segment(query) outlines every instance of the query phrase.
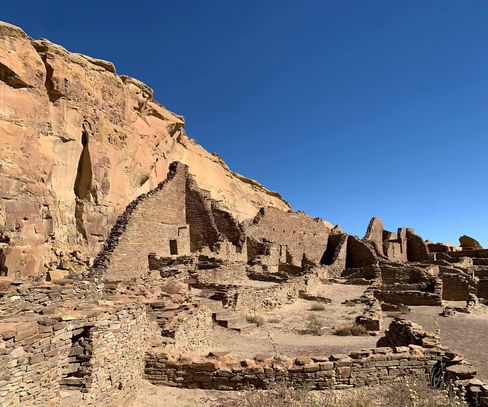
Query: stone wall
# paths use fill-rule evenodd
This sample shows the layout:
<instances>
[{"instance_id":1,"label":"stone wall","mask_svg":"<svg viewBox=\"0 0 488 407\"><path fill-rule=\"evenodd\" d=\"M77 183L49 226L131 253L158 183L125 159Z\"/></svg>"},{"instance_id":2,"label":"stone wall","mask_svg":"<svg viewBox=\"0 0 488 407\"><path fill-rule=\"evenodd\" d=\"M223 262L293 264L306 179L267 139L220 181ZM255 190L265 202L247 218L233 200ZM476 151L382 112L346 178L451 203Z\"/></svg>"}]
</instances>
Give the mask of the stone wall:
<instances>
[{"instance_id":1,"label":"stone wall","mask_svg":"<svg viewBox=\"0 0 488 407\"><path fill-rule=\"evenodd\" d=\"M269 207L267 208L262 208L253 220L245 224L245 232L250 236L259 241L265 241L279 243L286 246L287 250L287 263L299 267L305 265L309 262L320 265L320 261L326 249L328 237L331 229L320 219L314 219L301 212L286 212L273 208Z\"/></svg>"},{"instance_id":2,"label":"stone wall","mask_svg":"<svg viewBox=\"0 0 488 407\"><path fill-rule=\"evenodd\" d=\"M442 305L442 297L440 293L434 293L426 292L415 290L391 290L384 289L380 290L375 290L374 294L376 298L383 302L391 304L415 305Z\"/></svg>"},{"instance_id":3,"label":"stone wall","mask_svg":"<svg viewBox=\"0 0 488 407\"><path fill-rule=\"evenodd\" d=\"M137 383L140 379L144 364L144 352L150 340L152 333L143 307L124 304L110 308L95 308L84 311L73 311L60 315L47 316L27 315L3 320L0 324L0 358L2 369L2 379L0 383L0 406L28 406L81 405L86 406L115 405L120 398L135 390Z\"/></svg>"},{"instance_id":4,"label":"stone wall","mask_svg":"<svg viewBox=\"0 0 488 407\"><path fill-rule=\"evenodd\" d=\"M346 266L347 245L348 235L343 233L337 233L329 235L327 246L321 261L322 266L319 272L323 278L340 277Z\"/></svg>"},{"instance_id":5,"label":"stone wall","mask_svg":"<svg viewBox=\"0 0 488 407\"><path fill-rule=\"evenodd\" d=\"M215 249L217 254L221 251L223 256L228 257L232 251L237 259L242 251L245 239L238 223L231 214L217 208L216 202L211 199L209 193L199 188L188 171L187 166L180 163L172 163L166 180L155 189L139 197L129 205L123 215L118 219L107 240L102 251L97 257L93 266L95 275L102 276L107 280L116 280L138 278L147 270L147 258L150 253L165 257L188 255L195 252Z\"/></svg>"},{"instance_id":6,"label":"stone wall","mask_svg":"<svg viewBox=\"0 0 488 407\"><path fill-rule=\"evenodd\" d=\"M315 389L341 389L392 382L400 377L427 377L440 356L438 350L426 349L414 345L405 347L387 348L379 348L346 354L309 357L303 356L294 358L257 356L253 359L243 359L230 355L202 358L198 360L172 355L164 351L147 353L146 358L145 377L154 384L188 388L195 388L228 390L265 389L270 387L276 382L283 381L297 387L305 387Z\"/></svg>"},{"instance_id":7,"label":"stone wall","mask_svg":"<svg viewBox=\"0 0 488 407\"><path fill-rule=\"evenodd\" d=\"M124 213L117 221L105 244L104 249L97 257L94 266L95 271L104 274L105 278L115 280L136 277L147 269L147 260L149 252L155 252L159 255L170 256L170 240L178 240L178 226L186 226L186 215L184 202L187 171L185 166L181 164L172 164L166 180L156 189L145 195L139 197L134 203L130 204Z\"/></svg>"},{"instance_id":8,"label":"stone wall","mask_svg":"<svg viewBox=\"0 0 488 407\"><path fill-rule=\"evenodd\" d=\"M477 371L462 355L451 351L447 347L440 345L440 337L436 334L425 331L421 326L401 318L396 318L390 325L384 336L377 342L377 346L382 347L388 346L393 347L406 346L424 349L437 349L439 353L438 363L434 366L434 370L431 379L431 384L441 388L447 388L450 393L462 395L469 406L484 407L488 407L488 385L476 378Z\"/></svg>"},{"instance_id":9,"label":"stone wall","mask_svg":"<svg viewBox=\"0 0 488 407\"><path fill-rule=\"evenodd\" d=\"M234 307L236 311L257 313L278 308L286 304L291 303L299 298L299 292L306 288L305 278L296 278L285 283L263 288L255 287L240 287L230 291L230 296L235 298L235 305Z\"/></svg>"},{"instance_id":10,"label":"stone wall","mask_svg":"<svg viewBox=\"0 0 488 407\"><path fill-rule=\"evenodd\" d=\"M459 269L449 268L440 266L441 273L441 277L443 285L442 296L443 300L452 301L467 301L471 292L478 295L477 288L478 283L473 277Z\"/></svg>"},{"instance_id":11,"label":"stone wall","mask_svg":"<svg viewBox=\"0 0 488 407\"><path fill-rule=\"evenodd\" d=\"M213 329L212 312L209 308L202 306L180 314L176 321L175 319L170 326L163 327L165 331L172 330L172 337L174 341L171 347L181 352L205 352L209 350L212 344L212 333Z\"/></svg>"},{"instance_id":12,"label":"stone wall","mask_svg":"<svg viewBox=\"0 0 488 407\"><path fill-rule=\"evenodd\" d=\"M62 280L33 285L27 283L21 283L6 279L0 279L0 316L14 315L27 312L32 313L49 312L50 309L56 309L57 306L81 302L86 300L95 301L102 299L102 289L98 284L85 282L81 282L70 280Z\"/></svg>"}]
</instances>

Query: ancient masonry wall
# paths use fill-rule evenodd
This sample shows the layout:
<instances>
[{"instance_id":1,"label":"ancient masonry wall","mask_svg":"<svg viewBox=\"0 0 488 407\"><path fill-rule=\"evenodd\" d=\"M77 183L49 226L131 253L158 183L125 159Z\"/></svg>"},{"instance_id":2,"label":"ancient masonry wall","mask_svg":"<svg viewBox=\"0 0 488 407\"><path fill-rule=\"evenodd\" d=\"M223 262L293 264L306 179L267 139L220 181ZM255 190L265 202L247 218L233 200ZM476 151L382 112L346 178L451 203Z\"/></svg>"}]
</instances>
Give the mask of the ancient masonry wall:
<instances>
[{"instance_id":1,"label":"ancient masonry wall","mask_svg":"<svg viewBox=\"0 0 488 407\"><path fill-rule=\"evenodd\" d=\"M197 185L192 179L186 183L183 198L186 201L178 203L181 205L186 205L186 211L187 223L191 225L190 230L191 251L194 252L206 246L211 247L217 242L219 235L215 222L212 215L210 195L204 191L198 189Z\"/></svg>"},{"instance_id":2,"label":"ancient masonry wall","mask_svg":"<svg viewBox=\"0 0 488 407\"><path fill-rule=\"evenodd\" d=\"M45 283L39 283L34 286L27 284L14 285L10 280L0 281L0 316L4 317L9 315L13 315L23 311L28 311L32 313L49 312L49 310L73 300L82 301L88 300L93 301L100 300L102 297L101 287L93 283L70 281L65 284L59 281L57 284Z\"/></svg>"},{"instance_id":3,"label":"ancient masonry wall","mask_svg":"<svg viewBox=\"0 0 488 407\"><path fill-rule=\"evenodd\" d=\"M181 202L185 197L186 174L186 167L179 163L172 163L167 179L151 192L141 195L127 207L124 213L120 216L107 239L103 249L95 260L93 268L96 274L106 273L107 277L111 279L120 279L130 275L137 276L137 270L142 271L147 268L147 257L150 251L156 251L160 254L170 255L169 239L178 239L178 227L186 224L185 206ZM152 245L147 245L149 240Z\"/></svg>"},{"instance_id":4,"label":"ancient masonry wall","mask_svg":"<svg viewBox=\"0 0 488 407\"><path fill-rule=\"evenodd\" d=\"M311 262L315 264L319 264L325 250L330 230L320 219L314 219L303 213L297 212L284 212L270 207L268 208L262 208L256 217L245 225L245 229L248 235L258 240L264 240L270 242L278 242L286 246L287 250L288 263L297 266Z\"/></svg>"},{"instance_id":5,"label":"ancient masonry wall","mask_svg":"<svg viewBox=\"0 0 488 407\"><path fill-rule=\"evenodd\" d=\"M174 337L174 348L181 352L193 352L197 351L202 352L208 351L211 347L212 343L213 323L211 310L204 306L202 306L182 314L184 315L179 320L175 321L173 339ZM171 325L165 329L172 329Z\"/></svg>"},{"instance_id":6,"label":"ancient masonry wall","mask_svg":"<svg viewBox=\"0 0 488 407\"><path fill-rule=\"evenodd\" d=\"M236 298L235 307L237 311L258 313L278 308L297 300L300 291L305 290L306 286L304 278L297 278L284 284L278 284L270 287L260 288L246 287L245 289L239 288L230 291L234 291L234 298Z\"/></svg>"},{"instance_id":7,"label":"ancient masonry wall","mask_svg":"<svg viewBox=\"0 0 488 407\"><path fill-rule=\"evenodd\" d=\"M133 391L142 375L144 364L144 351L151 333L145 311L141 306L122 305L109 309L93 309L89 311L74 311L60 317L18 316L14 319L4 319L0 324L0 406L41 406L74 405L78 399L83 406L116 405L120 399ZM71 401L61 400L61 389L64 397Z\"/></svg>"},{"instance_id":8,"label":"ancient masonry wall","mask_svg":"<svg viewBox=\"0 0 488 407\"><path fill-rule=\"evenodd\" d=\"M319 357L309 357L303 356L290 359L276 358L263 358L258 356L253 359L241 359L227 355L222 357L209 357L191 361L182 357L178 358L161 351L148 354L146 360L145 377L154 384L188 388L216 389L223 390L265 389L271 387L275 382L284 381L293 385L316 389L340 389L387 383L395 380L400 377L413 376L426 378L440 357L438 351L426 349L413 345L412 346L391 348L379 348L357 352L353 352L348 355L334 355Z\"/></svg>"},{"instance_id":9,"label":"ancient masonry wall","mask_svg":"<svg viewBox=\"0 0 488 407\"><path fill-rule=\"evenodd\" d=\"M208 191L200 189L189 173L186 165L177 162L171 164L167 179L154 190L139 197L129 205L123 215L118 219L107 240L102 251L95 260L93 269L96 276L103 276L107 280L120 280L140 277L148 268L148 254L154 253L161 257L182 256L205 249L213 248L216 243L220 243L220 249L227 255L243 252L244 237L239 224L230 214L217 208L216 202L211 199Z\"/></svg>"}]
</instances>

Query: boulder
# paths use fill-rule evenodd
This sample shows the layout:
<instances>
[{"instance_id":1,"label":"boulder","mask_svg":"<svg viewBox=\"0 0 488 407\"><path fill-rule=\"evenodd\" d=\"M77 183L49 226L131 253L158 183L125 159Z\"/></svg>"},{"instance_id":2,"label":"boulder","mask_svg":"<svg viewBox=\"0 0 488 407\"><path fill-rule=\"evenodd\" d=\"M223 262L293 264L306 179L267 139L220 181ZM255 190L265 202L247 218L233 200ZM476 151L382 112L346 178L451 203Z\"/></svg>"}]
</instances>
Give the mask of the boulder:
<instances>
[{"instance_id":1,"label":"boulder","mask_svg":"<svg viewBox=\"0 0 488 407\"><path fill-rule=\"evenodd\" d=\"M459 238L460 245L462 249L473 250L478 250L483 249L483 248L478 241L471 237L466 235L464 235Z\"/></svg>"},{"instance_id":2,"label":"boulder","mask_svg":"<svg viewBox=\"0 0 488 407\"><path fill-rule=\"evenodd\" d=\"M57 269L58 270L52 270L48 271L46 279L48 281L55 281L65 279L69 272L65 270L61 270Z\"/></svg>"}]
</instances>

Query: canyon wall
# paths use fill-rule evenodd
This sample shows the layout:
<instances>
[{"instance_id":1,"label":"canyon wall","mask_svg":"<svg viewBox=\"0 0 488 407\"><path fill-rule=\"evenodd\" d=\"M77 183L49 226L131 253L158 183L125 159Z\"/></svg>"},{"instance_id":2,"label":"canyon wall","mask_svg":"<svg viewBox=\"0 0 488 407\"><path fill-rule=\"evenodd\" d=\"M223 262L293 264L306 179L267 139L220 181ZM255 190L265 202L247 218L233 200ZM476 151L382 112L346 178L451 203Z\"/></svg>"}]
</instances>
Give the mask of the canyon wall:
<instances>
[{"instance_id":1,"label":"canyon wall","mask_svg":"<svg viewBox=\"0 0 488 407\"><path fill-rule=\"evenodd\" d=\"M117 74L112 63L71 52L46 40L33 40L19 28L6 23L0 23L0 274L15 277L34 275L56 269L75 271L89 267L91 259L99 250L116 218L135 197L152 189L167 176L169 163L179 161L188 165L189 172L203 189L207 190L223 209L229 211L239 220L251 219L261 207L269 206L287 211L290 207L277 193L271 192L256 182L231 171L220 157L205 150L185 133L183 118L157 103L150 88L138 80Z\"/></svg>"}]
</instances>

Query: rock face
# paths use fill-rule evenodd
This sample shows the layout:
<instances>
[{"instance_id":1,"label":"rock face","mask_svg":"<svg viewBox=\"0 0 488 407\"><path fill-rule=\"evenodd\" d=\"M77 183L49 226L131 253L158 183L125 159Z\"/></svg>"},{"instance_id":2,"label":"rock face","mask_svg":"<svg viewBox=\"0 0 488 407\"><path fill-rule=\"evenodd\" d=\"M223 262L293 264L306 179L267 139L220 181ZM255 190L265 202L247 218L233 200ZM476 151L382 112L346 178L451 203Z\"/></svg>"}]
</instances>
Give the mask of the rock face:
<instances>
[{"instance_id":1,"label":"rock face","mask_svg":"<svg viewBox=\"0 0 488 407\"><path fill-rule=\"evenodd\" d=\"M98 252L116 218L134 198L154 188L166 177L169 163L178 161L188 165L188 171L221 207L240 221L253 218L261 207L269 206L287 211L290 207L278 194L269 191L256 182L232 172L220 157L208 152L185 134L183 117L169 111L154 100L152 90L138 80L116 74L114 66L109 62L70 52L46 40L33 40L19 28L6 23L0 23L0 275L25 276L58 269L68 270L86 267L92 256Z\"/></svg>"},{"instance_id":2,"label":"rock face","mask_svg":"<svg viewBox=\"0 0 488 407\"><path fill-rule=\"evenodd\" d=\"M460 245L464 250L468 249L469 250L478 250L483 249L483 248L478 241L471 237L466 235L464 235L459 238Z\"/></svg>"}]
</instances>

